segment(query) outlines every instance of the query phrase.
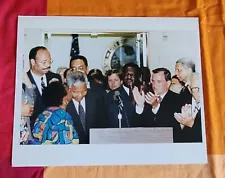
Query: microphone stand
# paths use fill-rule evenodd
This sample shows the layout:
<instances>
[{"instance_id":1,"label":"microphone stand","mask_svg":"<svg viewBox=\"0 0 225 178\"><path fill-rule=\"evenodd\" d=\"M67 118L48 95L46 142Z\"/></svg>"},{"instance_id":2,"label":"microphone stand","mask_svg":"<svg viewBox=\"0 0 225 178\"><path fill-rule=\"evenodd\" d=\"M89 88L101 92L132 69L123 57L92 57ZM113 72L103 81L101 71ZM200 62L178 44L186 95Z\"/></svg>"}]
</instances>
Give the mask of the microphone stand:
<instances>
[{"instance_id":1,"label":"microphone stand","mask_svg":"<svg viewBox=\"0 0 225 178\"><path fill-rule=\"evenodd\" d=\"M122 128L122 123L121 125L122 117L122 113L124 112L125 117L127 124L128 127L130 127L129 124L127 114L124 108L123 107L122 103L119 103L118 108L119 106L119 112L118 116L119 124L119 128Z\"/></svg>"},{"instance_id":2,"label":"microphone stand","mask_svg":"<svg viewBox=\"0 0 225 178\"><path fill-rule=\"evenodd\" d=\"M122 120L122 110L123 110L122 106L123 108L122 103L119 103L118 107L119 109L118 119L119 123L119 128L122 128L122 122L121 124Z\"/></svg>"}]
</instances>

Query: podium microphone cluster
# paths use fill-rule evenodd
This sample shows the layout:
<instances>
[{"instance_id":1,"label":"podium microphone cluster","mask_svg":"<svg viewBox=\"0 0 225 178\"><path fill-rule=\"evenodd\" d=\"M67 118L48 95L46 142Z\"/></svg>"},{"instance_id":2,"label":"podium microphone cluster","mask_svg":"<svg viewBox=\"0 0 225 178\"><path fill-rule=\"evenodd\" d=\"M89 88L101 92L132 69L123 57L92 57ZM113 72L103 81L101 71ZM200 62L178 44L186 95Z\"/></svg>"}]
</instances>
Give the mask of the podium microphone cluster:
<instances>
[{"instance_id":1,"label":"podium microphone cluster","mask_svg":"<svg viewBox=\"0 0 225 178\"><path fill-rule=\"evenodd\" d=\"M119 91L115 91L114 96L114 100L118 102L119 111L118 116L119 124L119 128L123 127L122 126L121 119L122 121L122 113L124 113L126 122L127 122L127 126L129 127L129 124L126 111L125 112L123 101L121 98L120 92Z\"/></svg>"},{"instance_id":2,"label":"podium microphone cluster","mask_svg":"<svg viewBox=\"0 0 225 178\"><path fill-rule=\"evenodd\" d=\"M117 101L118 101L118 106L121 111L122 111L123 107L124 107L123 102L121 98L120 93L119 91L115 91L114 96L114 100Z\"/></svg>"}]
</instances>

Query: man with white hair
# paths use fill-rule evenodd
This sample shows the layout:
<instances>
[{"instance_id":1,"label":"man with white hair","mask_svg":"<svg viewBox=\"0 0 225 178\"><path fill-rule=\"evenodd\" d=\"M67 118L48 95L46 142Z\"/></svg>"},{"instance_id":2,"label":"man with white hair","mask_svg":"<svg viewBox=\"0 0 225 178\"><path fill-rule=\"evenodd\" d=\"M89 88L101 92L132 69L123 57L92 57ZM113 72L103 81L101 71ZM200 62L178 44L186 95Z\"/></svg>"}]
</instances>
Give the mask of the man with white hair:
<instances>
[{"instance_id":1,"label":"man with white hair","mask_svg":"<svg viewBox=\"0 0 225 178\"><path fill-rule=\"evenodd\" d=\"M181 58L176 61L175 72L176 75L179 80L179 81L184 83L184 86L180 93L181 100L183 104L191 104L192 98L192 96L190 92L190 78L192 74L196 72L195 65L195 63L191 60L188 58Z\"/></svg>"},{"instance_id":2,"label":"man with white hair","mask_svg":"<svg viewBox=\"0 0 225 178\"><path fill-rule=\"evenodd\" d=\"M67 111L72 117L75 129L78 133L80 141L80 144L88 144L89 142L89 132L90 128L100 128L107 127L106 109L104 109L105 106L103 96L99 94L99 93L87 88L86 78L85 73L78 71L77 72L73 72L68 75L67 78L67 84L72 95L72 100L68 103L67 110Z\"/></svg>"}]
</instances>

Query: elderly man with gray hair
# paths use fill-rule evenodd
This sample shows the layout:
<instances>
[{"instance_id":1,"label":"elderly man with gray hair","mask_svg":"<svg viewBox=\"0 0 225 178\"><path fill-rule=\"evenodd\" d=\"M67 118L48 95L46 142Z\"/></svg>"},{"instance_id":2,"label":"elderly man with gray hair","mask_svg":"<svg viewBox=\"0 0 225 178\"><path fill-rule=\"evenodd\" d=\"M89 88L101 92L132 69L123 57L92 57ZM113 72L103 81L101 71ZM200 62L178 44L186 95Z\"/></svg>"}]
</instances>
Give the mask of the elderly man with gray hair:
<instances>
[{"instance_id":1,"label":"elderly man with gray hair","mask_svg":"<svg viewBox=\"0 0 225 178\"><path fill-rule=\"evenodd\" d=\"M84 73L79 71L78 71L70 73L67 77L67 84L72 95L72 100L68 103L67 110L67 111L72 117L74 125L75 128L78 133L80 140L80 144L88 144L89 142L89 132L90 128L102 128L107 127L106 109L104 109L105 105L103 96L101 95L97 92L87 88L87 82L86 77Z\"/></svg>"},{"instance_id":2,"label":"elderly man with gray hair","mask_svg":"<svg viewBox=\"0 0 225 178\"><path fill-rule=\"evenodd\" d=\"M181 58L176 61L175 72L176 75L179 80L179 81L184 83L184 86L180 93L181 99L183 102L183 104L191 104L192 100L192 97L190 89L190 78L192 74L196 72L195 65L195 64L191 59L187 58Z\"/></svg>"}]
</instances>

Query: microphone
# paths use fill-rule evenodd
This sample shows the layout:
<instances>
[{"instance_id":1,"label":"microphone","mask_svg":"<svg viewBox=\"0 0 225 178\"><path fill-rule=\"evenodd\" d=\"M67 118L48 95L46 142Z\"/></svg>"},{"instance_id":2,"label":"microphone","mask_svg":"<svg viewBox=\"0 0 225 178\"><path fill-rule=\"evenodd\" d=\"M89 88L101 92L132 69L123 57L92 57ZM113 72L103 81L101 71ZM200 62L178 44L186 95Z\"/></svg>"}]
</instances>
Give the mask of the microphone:
<instances>
[{"instance_id":1,"label":"microphone","mask_svg":"<svg viewBox=\"0 0 225 178\"><path fill-rule=\"evenodd\" d=\"M123 102L120 96L120 92L119 91L115 91L113 98L114 96L114 100L119 101L119 106L122 106L123 108Z\"/></svg>"},{"instance_id":2,"label":"microphone","mask_svg":"<svg viewBox=\"0 0 225 178\"><path fill-rule=\"evenodd\" d=\"M114 100L118 102L119 113L118 114L118 124L119 128L122 128L122 119L123 115L122 117L123 109L123 102L120 96L120 92L119 91L115 91L114 96L113 95Z\"/></svg>"},{"instance_id":3,"label":"microphone","mask_svg":"<svg viewBox=\"0 0 225 178\"><path fill-rule=\"evenodd\" d=\"M119 128L121 128L122 124L121 122L122 118L123 113L124 115L124 119L125 119L127 123L127 127L130 127L129 120L128 122L128 117L126 111L124 107L123 100L122 101L120 93L119 91L115 91L114 96L113 96L115 101L117 101L120 103L118 104L119 110L118 118L119 120Z\"/></svg>"}]
</instances>

